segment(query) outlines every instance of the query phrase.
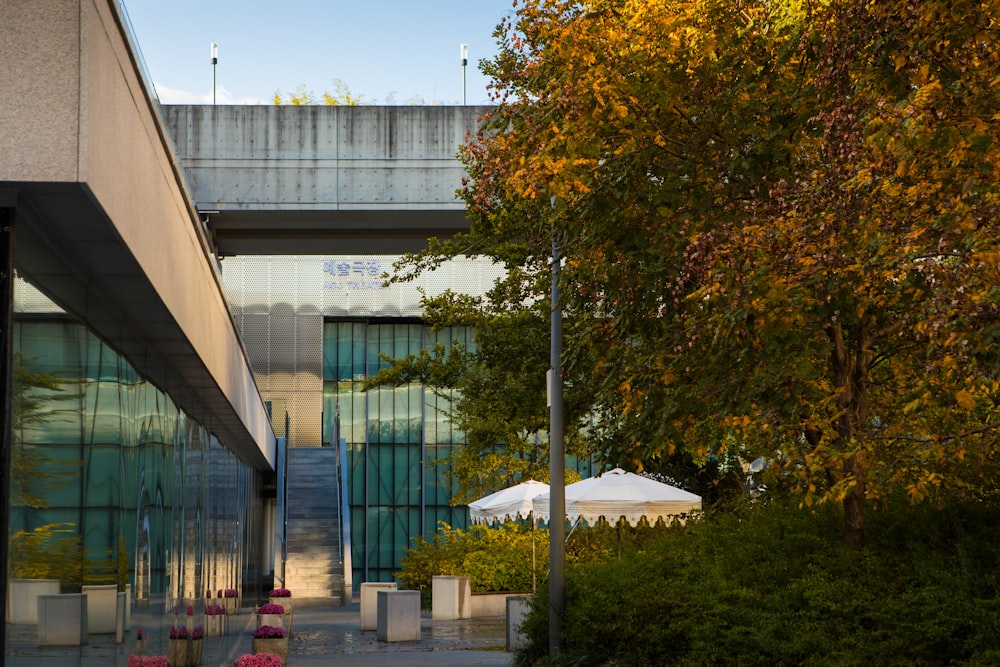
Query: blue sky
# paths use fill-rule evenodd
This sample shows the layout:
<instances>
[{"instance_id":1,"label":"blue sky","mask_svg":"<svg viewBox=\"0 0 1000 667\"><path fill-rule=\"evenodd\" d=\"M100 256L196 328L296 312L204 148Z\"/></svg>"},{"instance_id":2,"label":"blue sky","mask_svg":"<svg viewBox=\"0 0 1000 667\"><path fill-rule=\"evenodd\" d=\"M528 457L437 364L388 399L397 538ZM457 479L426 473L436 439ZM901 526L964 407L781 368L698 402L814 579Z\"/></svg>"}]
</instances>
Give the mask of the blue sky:
<instances>
[{"instance_id":1,"label":"blue sky","mask_svg":"<svg viewBox=\"0 0 1000 667\"><path fill-rule=\"evenodd\" d=\"M469 63L466 69L466 99L469 104L489 104L486 79L477 68L478 61L496 54L494 27L513 10L513 0L240 0L123 0L148 70L163 103L212 103L211 42L219 43L216 90L218 104L269 103L276 90L287 94L303 86L312 93L335 92L334 81L339 79L366 104L396 103L455 104L463 100L463 75L460 60L460 44L468 44Z\"/></svg>"}]
</instances>

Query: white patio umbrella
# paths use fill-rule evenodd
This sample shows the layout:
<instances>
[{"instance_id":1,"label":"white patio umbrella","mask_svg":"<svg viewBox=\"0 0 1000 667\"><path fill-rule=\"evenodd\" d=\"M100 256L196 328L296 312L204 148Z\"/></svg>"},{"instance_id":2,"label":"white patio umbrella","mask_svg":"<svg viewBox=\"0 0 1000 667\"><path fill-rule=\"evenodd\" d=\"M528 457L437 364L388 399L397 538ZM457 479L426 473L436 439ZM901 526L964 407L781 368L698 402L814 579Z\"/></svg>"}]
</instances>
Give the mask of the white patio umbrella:
<instances>
[{"instance_id":1,"label":"white patio umbrella","mask_svg":"<svg viewBox=\"0 0 1000 667\"><path fill-rule=\"evenodd\" d=\"M490 523L512 519L524 518L529 519L531 525L532 539L532 561L533 591L536 585L535 578L535 523L533 515L533 499L539 495L549 491L549 485L535 480L528 481L506 488L469 503L470 515L473 523Z\"/></svg>"},{"instance_id":2,"label":"white patio umbrella","mask_svg":"<svg viewBox=\"0 0 1000 667\"><path fill-rule=\"evenodd\" d=\"M503 489L472 502L468 505L473 523L491 523L508 519L529 518L533 509L532 499L538 495L548 492L549 488L547 484L533 480L528 481Z\"/></svg>"},{"instance_id":3,"label":"white patio umbrella","mask_svg":"<svg viewBox=\"0 0 1000 667\"><path fill-rule=\"evenodd\" d=\"M643 517L652 525L661 517L665 521L675 518L682 520L692 512L701 509L701 497L697 495L669 485L616 468L597 477L588 478L567 486L565 490L566 517L574 524L580 518L590 524L596 524L602 516L609 524L615 524L623 517L630 525L636 526ZM533 504L537 518L548 521L550 513L550 498L547 493L534 497Z\"/></svg>"}]
</instances>

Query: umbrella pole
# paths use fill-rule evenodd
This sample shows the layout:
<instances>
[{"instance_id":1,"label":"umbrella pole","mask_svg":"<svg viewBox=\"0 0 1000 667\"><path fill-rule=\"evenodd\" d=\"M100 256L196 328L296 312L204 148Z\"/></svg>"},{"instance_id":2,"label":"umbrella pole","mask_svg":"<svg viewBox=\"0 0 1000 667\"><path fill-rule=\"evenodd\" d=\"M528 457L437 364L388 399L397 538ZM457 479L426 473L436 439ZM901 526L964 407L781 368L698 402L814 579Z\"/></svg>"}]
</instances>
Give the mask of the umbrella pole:
<instances>
[{"instance_id":1,"label":"umbrella pole","mask_svg":"<svg viewBox=\"0 0 1000 667\"><path fill-rule=\"evenodd\" d=\"M529 517L531 522L532 544L532 589L533 595L536 591L536 556L535 533L535 524L532 510L529 514Z\"/></svg>"}]
</instances>

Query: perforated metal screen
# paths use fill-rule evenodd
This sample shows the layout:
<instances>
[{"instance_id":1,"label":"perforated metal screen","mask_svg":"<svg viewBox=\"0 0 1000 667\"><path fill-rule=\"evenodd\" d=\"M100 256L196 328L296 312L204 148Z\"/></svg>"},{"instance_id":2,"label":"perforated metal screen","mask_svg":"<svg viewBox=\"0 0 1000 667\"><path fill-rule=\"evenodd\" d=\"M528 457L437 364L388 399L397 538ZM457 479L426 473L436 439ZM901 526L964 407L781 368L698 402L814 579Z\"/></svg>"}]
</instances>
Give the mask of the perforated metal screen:
<instances>
[{"instance_id":1,"label":"perforated metal screen","mask_svg":"<svg viewBox=\"0 0 1000 667\"><path fill-rule=\"evenodd\" d=\"M224 288L264 399L272 402L272 410L280 403L287 409L291 424L289 446L318 446L322 444L323 379L323 318L420 317L421 290L430 297L449 289L466 294L484 294L503 271L488 261L459 258L412 282L385 287L384 280L400 256L372 255L346 256L247 256L227 257L221 262ZM283 423L283 415L272 414L275 423Z\"/></svg>"}]
</instances>

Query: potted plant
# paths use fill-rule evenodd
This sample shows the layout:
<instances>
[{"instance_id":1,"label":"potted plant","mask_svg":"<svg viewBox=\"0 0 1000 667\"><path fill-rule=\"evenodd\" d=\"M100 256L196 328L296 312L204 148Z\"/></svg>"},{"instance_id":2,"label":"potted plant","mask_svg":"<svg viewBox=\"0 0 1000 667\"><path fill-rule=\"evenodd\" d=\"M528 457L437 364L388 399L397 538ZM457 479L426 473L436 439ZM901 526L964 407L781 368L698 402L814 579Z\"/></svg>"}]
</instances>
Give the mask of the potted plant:
<instances>
[{"instance_id":1,"label":"potted plant","mask_svg":"<svg viewBox=\"0 0 1000 667\"><path fill-rule=\"evenodd\" d=\"M137 656L141 657L143 648L143 632L141 627L137 628L135 637L136 641L136 652Z\"/></svg>"},{"instance_id":2,"label":"potted plant","mask_svg":"<svg viewBox=\"0 0 1000 667\"><path fill-rule=\"evenodd\" d=\"M225 609L222 605L216 604L207 604L204 609L205 619L205 634L209 637L216 637L224 635L226 630L226 622Z\"/></svg>"},{"instance_id":3,"label":"potted plant","mask_svg":"<svg viewBox=\"0 0 1000 667\"><path fill-rule=\"evenodd\" d=\"M235 589L227 589L224 591L220 589L218 592L218 597L224 598L226 609L226 613L232 615L238 613L239 607L239 592Z\"/></svg>"},{"instance_id":4,"label":"potted plant","mask_svg":"<svg viewBox=\"0 0 1000 667\"><path fill-rule=\"evenodd\" d=\"M252 645L252 652L255 654L268 653L276 655L280 657L283 663L287 660L288 642L287 634L283 628L272 626L261 626L256 629L253 634Z\"/></svg>"},{"instance_id":5,"label":"potted plant","mask_svg":"<svg viewBox=\"0 0 1000 667\"><path fill-rule=\"evenodd\" d=\"M178 627L174 626L169 630L168 653L168 667L187 667L188 663L188 656L189 634L187 628L183 626Z\"/></svg>"},{"instance_id":6,"label":"potted plant","mask_svg":"<svg viewBox=\"0 0 1000 667\"><path fill-rule=\"evenodd\" d=\"M279 604L266 603L259 607L257 617L257 627L268 625L285 628L285 608Z\"/></svg>"},{"instance_id":7,"label":"potted plant","mask_svg":"<svg viewBox=\"0 0 1000 667\"><path fill-rule=\"evenodd\" d=\"M127 667L168 667L168 660L167 656L141 656L133 654L128 657Z\"/></svg>"}]
</instances>

